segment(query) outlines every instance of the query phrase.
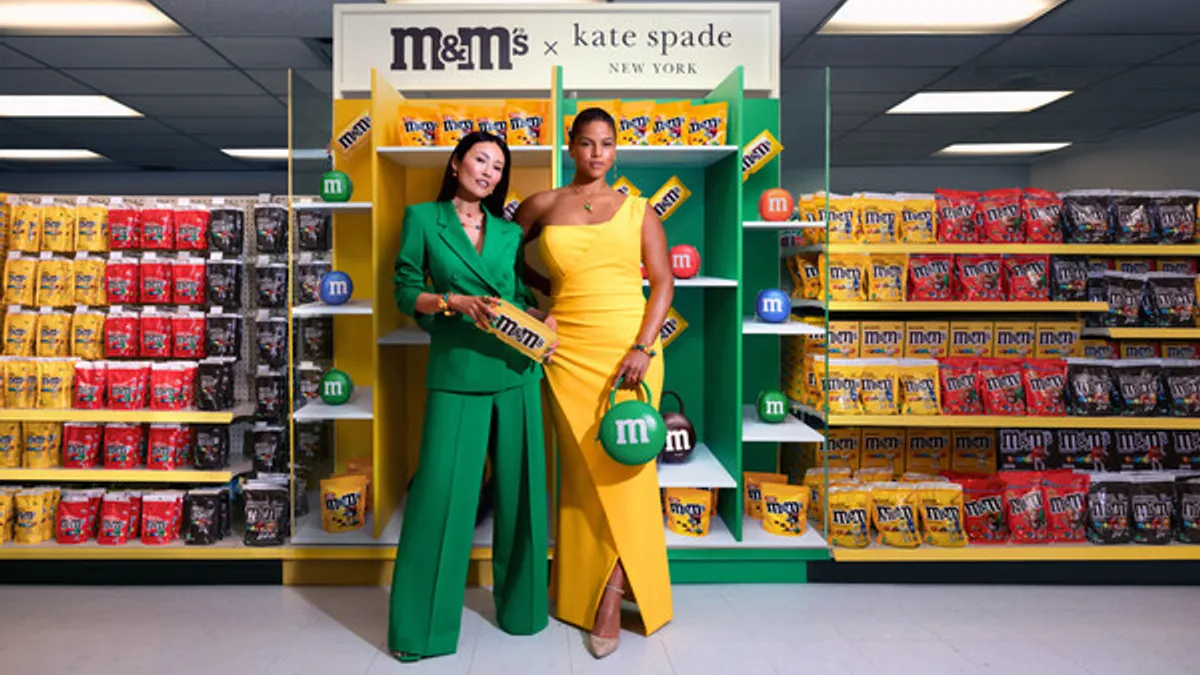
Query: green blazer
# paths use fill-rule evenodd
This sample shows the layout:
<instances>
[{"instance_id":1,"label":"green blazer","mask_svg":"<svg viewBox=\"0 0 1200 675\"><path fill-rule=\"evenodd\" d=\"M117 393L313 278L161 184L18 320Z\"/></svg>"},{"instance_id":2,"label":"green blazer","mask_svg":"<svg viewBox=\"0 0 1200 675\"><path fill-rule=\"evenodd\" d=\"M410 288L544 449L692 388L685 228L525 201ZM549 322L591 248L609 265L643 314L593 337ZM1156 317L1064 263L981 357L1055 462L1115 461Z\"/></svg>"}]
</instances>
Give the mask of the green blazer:
<instances>
[{"instance_id":1,"label":"green blazer","mask_svg":"<svg viewBox=\"0 0 1200 675\"><path fill-rule=\"evenodd\" d=\"M493 393L538 380L542 375L541 366L505 343L475 327L473 320L463 315L422 315L416 311L417 297L424 292L500 297L523 307L536 306L516 274L523 233L518 225L487 214L482 254L477 252L464 231L451 202L428 202L407 207L403 221L400 250L395 262L394 289L396 302L400 311L414 318L432 336L426 383L428 389L475 393Z\"/></svg>"}]
</instances>

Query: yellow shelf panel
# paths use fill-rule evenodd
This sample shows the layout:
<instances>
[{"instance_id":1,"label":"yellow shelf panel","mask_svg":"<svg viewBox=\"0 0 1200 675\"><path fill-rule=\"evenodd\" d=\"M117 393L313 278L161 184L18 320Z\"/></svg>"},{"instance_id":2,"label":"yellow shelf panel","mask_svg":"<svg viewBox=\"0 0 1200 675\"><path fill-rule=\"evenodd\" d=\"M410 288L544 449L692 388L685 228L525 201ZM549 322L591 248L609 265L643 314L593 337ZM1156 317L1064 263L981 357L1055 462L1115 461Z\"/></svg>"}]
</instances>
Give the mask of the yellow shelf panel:
<instances>
[{"instance_id":1,"label":"yellow shelf panel","mask_svg":"<svg viewBox=\"0 0 1200 675\"><path fill-rule=\"evenodd\" d=\"M51 543L25 545L11 542L0 546L0 560L164 560L281 560L291 558L292 550L286 547L246 547L238 536L209 546L189 546L180 541L160 546L147 546L136 540L120 546L102 546L93 541L76 545Z\"/></svg>"},{"instance_id":2,"label":"yellow shelf panel","mask_svg":"<svg viewBox=\"0 0 1200 675\"><path fill-rule=\"evenodd\" d=\"M1007 545L971 545L960 548L942 548L923 546L913 549L902 549L876 545L861 549L833 548L833 557L836 562L966 562L1021 561L1149 561L1200 560L1200 545L1172 544L1160 546L1130 544L1106 546L1081 543L1078 544Z\"/></svg>"},{"instance_id":3,"label":"yellow shelf panel","mask_svg":"<svg viewBox=\"0 0 1200 675\"><path fill-rule=\"evenodd\" d=\"M829 306L830 311L848 311L901 312L911 311L932 312L1107 312L1109 308L1106 302L994 302L934 301L890 302L854 301L830 301Z\"/></svg>"},{"instance_id":4,"label":"yellow shelf panel","mask_svg":"<svg viewBox=\"0 0 1200 675\"><path fill-rule=\"evenodd\" d=\"M0 481L28 482L149 483L176 483L185 484L208 483L221 484L228 483L234 476L251 470L251 462L241 462L228 469L211 471L182 468L168 471L143 469L79 469L59 468L37 469L14 468L0 469Z\"/></svg>"},{"instance_id":5,"label":"yellow shelf panel","mask_svg":"<svg viewBox=\"0 0 1200 675\"><path fill-rule=\"evenodd\" d=\"M1200 429L1200 418L1152 417L1077 417L1073 416L1053 417L962 415L919 416L889 415L844 415L834 414L829 417L829 426L893 427L972 428L1030 428L1115 429L1154 429L1189 430Z\"/></svg>"},{"instance_id":6,"label":"yellow shelf panel","mask_svg":"<svg viewBox=\"0 0 1200 675\"><path fill-rule=\"evenodd\" d=\"M939 243L925 244L893 243L889 244L835 243L828 246L829 253L908 253L912 254L931 253L954 254L1037 254L1129 256L1200 256L1200 244L1174 245L1143 244L1139 245L1105 244L943 244Z\"/></svg>"},{"instance_id":7,"label":"yellow shelf panel","mask_svg":"<svg viewBox=\"0 0 1200 675\"><path fill-rule=\"evenodd\" d=\"M1084 328L1084 335L1096 335L1119 339L1154 339L1171 340L1200 339L1200 328Z\"/></svg>"},{"instance_id":8,"label":"yellow shelf panel","mask_svg":"<svg viewBox=\"0 0 1200 675\"><path fill-rule=\"evenodd\" d=\"M234 418L253 414L254 403L242 404L230 411L208 412L189 409L180 411L140 410L85 410L63 409L0 409L0 421L88 422L95 423L188 423L229 424Z\"/></svg>"}]
</instances>

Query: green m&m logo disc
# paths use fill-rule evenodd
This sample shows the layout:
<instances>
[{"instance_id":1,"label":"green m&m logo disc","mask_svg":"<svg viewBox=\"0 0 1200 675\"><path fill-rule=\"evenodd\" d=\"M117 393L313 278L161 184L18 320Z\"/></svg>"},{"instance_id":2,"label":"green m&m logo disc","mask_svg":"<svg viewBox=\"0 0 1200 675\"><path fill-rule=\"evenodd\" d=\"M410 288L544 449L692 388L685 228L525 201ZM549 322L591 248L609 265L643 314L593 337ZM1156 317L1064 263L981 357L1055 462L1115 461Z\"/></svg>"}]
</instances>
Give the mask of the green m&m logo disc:
<instances>
[{"instance_id":1,"label":"green m&m logo disc","mask_svg":"<svg viewBox=\"0 0 1200 675\"><path fill-rule=\"evenodd\" d=\"M333 369L324 374L321 380L319 390L321 399L328 405L342 405L348 402L352 395L354 386L350 376L341 370Z\"/></svg>"},{"instance_id":2,"label":"green m&m logo disc","mask_svg":"<svg viewBox=\"0 0 1200 675\"><path fill-rule=\"evenodd\" d=\"M323 174L320 194L322 199L327 202L346 202L350 200L353 190L353 185L348 175L342 171L333 170Z\"/></svg>"}]
</instances>

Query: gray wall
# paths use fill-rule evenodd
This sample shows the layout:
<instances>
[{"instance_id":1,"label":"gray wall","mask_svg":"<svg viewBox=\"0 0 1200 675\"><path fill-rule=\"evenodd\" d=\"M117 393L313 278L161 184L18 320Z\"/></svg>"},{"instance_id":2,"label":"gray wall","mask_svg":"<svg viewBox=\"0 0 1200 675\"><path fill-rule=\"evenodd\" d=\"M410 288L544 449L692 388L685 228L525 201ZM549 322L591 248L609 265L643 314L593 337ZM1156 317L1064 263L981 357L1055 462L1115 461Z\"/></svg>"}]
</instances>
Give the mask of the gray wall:
<instances>
[{"instance_id":1,"label":"gray wall","mask_svg":"<svg viewBox=\"0 0 1200 675\"><path fill-rule=\"evenodd\" d=\"M11 193L116 196L256 195L262 193L287 194L287 171L199 172L96 172L72 173L45 172L34 173L0 172L0 190Z\"/></svg>"},{"instance_id":2,"label":"gray wall","mask_svg":"<svg viewBox=\"0 0 1200 675\"><path fill-rule=\"evenodd\" d=\"M1034 183L1048 189L1061 190L1075 188L1171 189L1200 189L1200 113L1195 113L1158 126L1121 137L1107 143L1091 146L1072 147L1049 156L1033 165L1031 177Z\"/></svg>"},{"instance_id":3,"label":"gray wall","mask_svg":"<svg viewBox=\"0 0 1200 675\"><path fill-rule=\"evenodd\" d=\"M852 193L860 191L891 192L931 192L937 188L972 190L983 190L1008 187L1025 187L1030 185L1030 170L1027 164L994 165L955 165L933 164L929 165L868 166L832 166L830 179L831 191L838 193ZM801 193L822 190L823 179L819 170L797 168L784 170L784 185L791 191Z\"/></svg>"}]
</instances>

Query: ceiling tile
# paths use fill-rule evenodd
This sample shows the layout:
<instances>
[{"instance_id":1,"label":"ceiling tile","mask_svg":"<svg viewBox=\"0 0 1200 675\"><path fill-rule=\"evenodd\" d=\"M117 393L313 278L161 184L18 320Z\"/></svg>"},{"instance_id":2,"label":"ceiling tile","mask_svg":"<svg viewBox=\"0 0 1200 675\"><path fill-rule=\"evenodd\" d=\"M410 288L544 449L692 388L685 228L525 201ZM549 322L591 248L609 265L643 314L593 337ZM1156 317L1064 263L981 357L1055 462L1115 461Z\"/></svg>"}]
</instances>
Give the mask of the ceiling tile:
<instances>
[{"instance_id":1,"label":"ceiling tile","mask_svg":"<svg viewBox=\"0 0 1200 675\"><path fill-rule=\"evenodd\" d=\"M1195 89L1200 83L1200 65L1193 66L1181 65L1151 65L1136 68L1103 83L1099 87L1128 90L1153 89L1167 89L1179 91Z\"/></svg>"},{"instance_id":2,"label":"ceiling tile","mask_svg":"<svg viewBox=\"0 0 1200 675\"><path fill-rule=\"evenodd\" d=\"M972 66L957 68L929 88L933 90L1051 90L1055 89L1078 90L1123 71L1124 67L1050 66L1035 65L1027 66Z\"/></svg>"},{"instance_id":3,"label":"ceiling tile","mask_svg":"<svg viewBox=\"0 0 1200 675\"><path fill-rule=\"evenodd\" d=\"M301 40L292 38L255 38L232 37L228 38L212 38L208 41L217 50L235 64L244 68L323 68L331 66L324 57Z\"/></svg>"},{"instance_id":4,"label":"ceiling tile","mask_svg":"<svg viewBox=\"0 0 1200 675\"><path fill-rule=\"evenodd\" d=\"M82 69L65 71L70 75L79 79L108 95L255 95L264 93L262 88L240 71L231 68L223 69L140 69Z\"/></svg>"},{"instance_id":5,"label":"ceiling tile","mask_svg":"<svg viewBox=\"0 0 1200 675\"><path fill-rule=\"evenodd\" d=\"M831 148L831 163L839 165L848 165L878 162L903 163L919 163L929 158L932 154L946 145L945 143L874 143L837 142Z\"/></svg>"},{"instance_id":6,"label":"ceiling tile","mask_svg":"<svg viewBox=\"0 0 1200 675\"><path fill-rule=\"evenodd\" d=\"M93 89L52 69L44 68L42 69L16 69L4 71L0 78L0 94L57 95L96 94Z\"/></svg>"},{"instance_id":7,"label":"ceiling tile","mask_svg":"<svg viewBox=\"0 0 1200 675\"><path fill-rule=\"evenodd\" d=\"M895 115L880 115L861 126L859 130L868 131L913 133L944 129L957 132L971 132L989 128L1011 117L1010 115L977 114L967 115L924 115L893 114Z\"/></svg>"},{"instance_id":8,"label":"ceiling tile","mask_svg":"<svg viewBox=\"0 0 1200 675\"><path fill-rule=\"evenodd\" d=\"M20 68L40 68L45 67L45 64L40 63L0 43L0 70L5 70Z\"/></svg>"},{"instance_id":9,"label":"ceiling tile","mask_svg":"<svg viewBox=\"0 0 1200 675\"><path fill-rule=\"evenodd\" d=\"M1061 5L1027 27L1021 32L1032 34L1117 34L1200 33L1200 2L1172 0L1072 0Z\"/></svg>"},{"instance_id":10,"label":"ceiling tile","mask_svg":"<svg viewBox=\"0 0 1200 675\"><path fill-rule=\"evenodd\" d=\"M854 114L869 113L882 113L899 103L908 97L908 93L857 93L831 92L830 97L830 110L839 114L846 113Z\"/></svg>"},{"instance_id":11,"label":"ceiling tile","mask_svg":"<svg viewBox=\"0 0 1200 675\"><path fill-rule=\"evenodd\" d=\"M1074 143L1091 142L1100 140L1111 135L1113 131L1108 128L1098 129L1074 128L1065 128L1012 129L1006 128L998 128L983 130L960 139L964 142L996 143L1019 142L1053 142L1070 141Z\"/></svg>"},{"instance_id":12,"label":"ceiling tile","mask_svg":"<svg viewBox=\"0 0 1200 675\"><path fill-rule=\"evenodd\" d=\"M9 45L54 67L63 68L227 68L228 63L198 39L189 37L140 37L14 37L6 39Z\"/></svg>"},{"instance_id":13,"label":"ceiling tile","mask_svg":"<svg viewBox=\"0 0 1200 675\"><path fill-rule=\"evenodd\" d=\"M834 68L831 73L830 86L832 92L902 92L909 93L922 89L950 71L949 68L934 67L912 68L897 67L893 68L849 68Z\"/></svg>"},{"instance_id":14,"label":"ceiling tile","mask_svg":"<svg viewBox=\"0 0 1200 675\"><path fill-rule=\"evenodd\" d=\"M832 36L814 35L797 47L784 62L784 66L830 66L835 67L874 66L957 66L1000 42L1002 38L991 36Z\"/></svg>"},{"instance_id":15,"label":"ceiling tile","mask_svg":"<svg viewBox=\"0 0 1200 675\"><path fill-rule=\"evenodd\" d=\"M1090 116L1094 111L1149 110L1182 110L1200 105L1200 88L1160 89L1145 89L1135 90L1121 89L1105 85L1080 92L1045 107L1046 112L1054 114L1074 114L1081 117Z\"/></svg>"},{"instance_id":16,"label":"ceiling tile","mask_svg":"<svg viewBox=\"0 0 1200 675\"><path fill-rule=\"evenodd\" d=\"M287 147L288 143L286 128L278 131L250 133L203 134L195 136L196 140L212 147L220 148L255 147Z\"/></svg>"},{"instance_id":17,"label":"ceiling tile","mask_svg":"<svg viewBox=\"0 0 1200 675\"><path fill-rule=\"evenodd\" d=\"M89 145L92 149L108 151L132 151L155 150L178 152L197 151L208 151L212 149L209 145L180 133L171 133L167 134L118 136L94 136Z\"/></svg>"},{"instance_id":18,"label":"ceiling tile","mask_svg":"<svg viewBox=\"0 0 1200 675\"><path fill-rule=\"evenodd\" d=\"M116 97L123 103L149 116L187 116L191 115L277 117L286 125L286 107L276 97L264 96L122 96Z\"/></svg>"},{"instance_id":19,"label":"ceiling tile","mask_svg":"<svg viewBox=\"0 0 1200 675\"><path fill-rule=\"evenodd\" d=\"M256 82L273 94L282 95L286 95L288 91L287 74L287 69L251 69L246 71L246 74Z\"/></svg>"},{"instance_id":20,"label":"ceiling tile","mask_svg":"<svg viewBox=\"0 0 1200 675\"><path fill-rule=\"evenodd\" d=\"M151 118L106 118L72 119L49 118L31 119L23 121L26 126L65 137L82 138L115 135L149 135L171 133L171 130Z\"/></svg>"},{"instance_id":21,"label":"ceiling tile","mask_svg":"<svg viewBox=\"0 0 1200 675\"><path fill-rule=\"evenodd\" d=\"M1155 63L1170 64L1200 64L1200 43L1193 44L1171 53L1161 58Z\"/></svg>"},{"instance_id":22,"label":"ceiling tile","mask_svg":"<svg viewBox=\"0 0 1200 675\"><path fill-rule=\"evenodd\" d=\"M1160 110L1093 110L1084 115L1074 111L1060 112L1047 109L1016 116L999 124L996 128L1011 129L1052 129L1056 130L1071 129L1106 129L1130 127L1142 127L1157 123L1178 115Z\"/></svg>"},{"instance_id":23,"label":"ceiling tile","mask_svg":"<svg viewBox=\"0 0 1200 675\"><path fill-rule=\"evenodd\" d=\"M154 0L156 4L191 32L204 37L332 37L332 8L334 4L355 4L364 3L377 4L379 0L271 0L267 2L247 2L239 0Z\"/></svg>"},{"instance_id":24,"label":"ceiling tile","mask_svg":"<svg viewBox=\"0 0 1200 675\"><path fill-rule=\"evenodd\" d=\"M164 116L159 118L164 125L188 134L209 134L274 132L282 129L286 133L287 126L286 116L279 118L230 116L201 116L184 115L180 116Z\"/></svg>"},{"instance_id":25,"label":"ceiling tile","mask_svg":"<svg viewBox=\"0 0 1200 675\"><path fill-rule=\"evenodd\" d=\"M1119 36L1115 35L1087 36L1016 35L975 60L972 65L1014 66L1019 65L1045 66L1064 65L1092 66L1117 65L1132 65L1153 60L1191 41L1190 37L1175 35L1163 35Z\"/></svg>"},{"instance_id":26,"label":"ceiling tile","mask_svg":"<svg viewBox=\"0 0 1200 675\"><path fill-rule=\"evenodd\" d=\"M327 94L331 94L333 88L332 69L299 69L300 77L323 93Z\"/></svg>"},{"instance_id":27,"label":"ceiling tile","mask_svg":"<svg viewBox=\"0 0 1200 675\"><path fill-rule=\"evenodd\" d=\"M872 115L858 114L838 114L836 113L832 115L830 125L831 129L835 131L843 131L852 129L871 119Z\"/></svg>"}]
</instances>

